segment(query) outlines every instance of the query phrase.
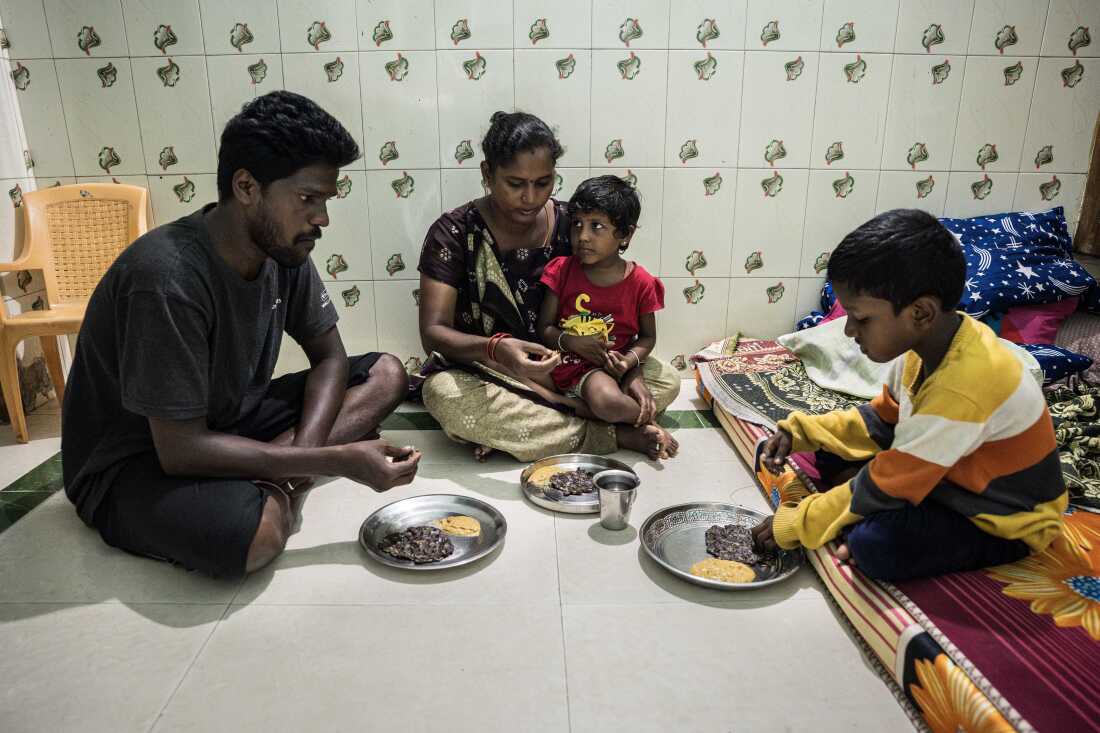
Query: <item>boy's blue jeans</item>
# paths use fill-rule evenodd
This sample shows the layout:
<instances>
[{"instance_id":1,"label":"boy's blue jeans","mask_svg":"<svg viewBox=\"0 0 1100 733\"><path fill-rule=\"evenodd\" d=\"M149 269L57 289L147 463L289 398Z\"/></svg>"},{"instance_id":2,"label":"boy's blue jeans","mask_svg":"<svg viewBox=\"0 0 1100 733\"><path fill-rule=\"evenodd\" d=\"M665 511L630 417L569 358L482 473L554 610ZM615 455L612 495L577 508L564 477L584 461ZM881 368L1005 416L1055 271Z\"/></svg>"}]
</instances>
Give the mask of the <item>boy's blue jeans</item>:
<instances>
[{"instance_id":1,"label":"boy's blue jeans","mask_svg":"<svg viewBox=\"0 0 1100 733\"><path fill-rule=\"evenodd\" d=\"M872 514L847 529L845 539L854 562L861 572L877 580L900 581L954 572L975 570L1016 561L1028 555L1031 549L1023 541L1003 539L984 532L963 515L929 499L916 506L907 505L900 509ZM860 466L819 451L817 455L817 466L826 487L835 485L836 474L841 470Z\"/></svg>"}]
</instances>

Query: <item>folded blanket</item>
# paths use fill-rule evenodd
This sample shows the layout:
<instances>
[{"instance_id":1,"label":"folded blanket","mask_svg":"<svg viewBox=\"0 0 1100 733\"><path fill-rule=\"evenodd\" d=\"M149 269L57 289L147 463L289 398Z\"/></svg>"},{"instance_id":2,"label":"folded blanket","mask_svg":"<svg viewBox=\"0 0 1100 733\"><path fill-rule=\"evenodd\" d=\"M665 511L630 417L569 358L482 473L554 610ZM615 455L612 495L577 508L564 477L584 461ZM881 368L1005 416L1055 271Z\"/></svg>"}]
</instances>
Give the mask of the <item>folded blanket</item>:
<instances>
[{"instance_id":1,"label":"folded blanket","mask_svg":"<svg viewBox=\"0 0 1100 733\"><path fill-rule=\"evenodd\" d=\"M847 316L843 316L814 327L779 336L778 343L788 349L801 360L809 378L822 388L866 399L870 399L879 394L886 379L891 363L875 363L863 354L855 342L844 334ZM1029 371L1039 384L1043 384L1043 372L1035 357L1018 345L1003 339L1002 343L1006 345Z\"/></svg>"},{"instance_id":2,"label":"folded blanket","mask_svg":"<svg viewBox=\"0 0 1100 733\"><path fill-rule=\"evenodd\" d=\"M792 410L816 414L853 407L866 401L821 387L809 378L801 361L792 353L774 341L754 339L742 339L738 344L736 352L730 357L698 363L700 381L713 398L730 414L741 419L773 429L777 421L786 417Z\"/></svg>"},{"instance_id":3,"label":"folded blanket","mask_svg":"<svg viewBox=\"0 0 1100 733\"><path fill-rule=\"evenodd\" d=\"M881 392L892 362L876 363L863 354L855 341L843 333L847 323L847 315L814 327L777 337L778 343L788 349L800 358L809 378L821 387L849 395L870 399Z\"/></svg>"}]
</instances>

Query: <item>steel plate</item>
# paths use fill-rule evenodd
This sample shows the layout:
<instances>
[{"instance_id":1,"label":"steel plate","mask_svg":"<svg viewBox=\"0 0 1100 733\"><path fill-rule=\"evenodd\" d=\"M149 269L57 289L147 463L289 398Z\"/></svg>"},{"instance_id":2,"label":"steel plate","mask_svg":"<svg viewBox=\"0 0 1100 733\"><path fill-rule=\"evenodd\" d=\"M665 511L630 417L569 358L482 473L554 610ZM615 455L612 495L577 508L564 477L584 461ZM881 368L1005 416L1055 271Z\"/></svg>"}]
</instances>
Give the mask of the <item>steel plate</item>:
<instances>
[{"instance_id":1,"label":"steel plate","mask_svg":"<svg viewBox=\"0 0 1100 733\"><path fill-rule=\"evenodd\" d=\"M795 573L805 560L800 549L790 551L782 550L752 566L757 579L747 583L731 583L699 577L691 574L690 569L693 564L712 556L706 551L705 532L713 525L735 524L750 528L764 520L766 515L734 504L705 502L697 502L677 505L658 510L645 520L639 533L643 549L659 565L678 577L701 586L725 590L752 590L781 582Z\"/></svg>"},{"instance_id":2,"label":"steel plate","mask_svg":"<svg viewBox=\"0 0 1100 733\"><path fill-rule=\"evenodd\" d=\"M372 559L388 566L407 570L426 571L455 567L471 563L488 554L503 542L507 529L506 520L498 510L481 500L459 495L435 494L406 498L389 504L375 511L363 522L359 534L359 542ZM380 549L380 545L389 534L400 532L415 526L428 525L433 521L456 515L465 515L475 518L482 525L479 536L467 537L447 535L455 549L451 555L437 562L419 564L393 557Z\"/></svg>"},{"instance_id":3,"label":"steel plate","mask_svg":"<svg viewBox=\"0 0 1100 733\"><path fill-rule=\"evenodd\" d=\"M637 475L630 467L619 461L601 456L588 454L562 454L542 459L528 466L521 474L521 486L524 494L532 503L554 512L578 514L599 513L598 491L577 495L565 495L546 486L541 486L530 482L529 478L536 470L546 467L555 467L570 471L580 469L594 474L605 470L616 469Z\"/></svg>"}]
</instances>

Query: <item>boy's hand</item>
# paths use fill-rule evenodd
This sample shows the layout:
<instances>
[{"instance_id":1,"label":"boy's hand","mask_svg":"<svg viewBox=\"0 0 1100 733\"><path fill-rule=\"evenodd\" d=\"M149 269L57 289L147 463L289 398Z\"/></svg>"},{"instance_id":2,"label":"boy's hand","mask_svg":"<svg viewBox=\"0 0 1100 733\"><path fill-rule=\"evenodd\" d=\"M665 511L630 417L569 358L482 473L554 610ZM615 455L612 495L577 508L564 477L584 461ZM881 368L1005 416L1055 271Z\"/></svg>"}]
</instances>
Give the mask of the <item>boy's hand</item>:
<instances>
[{"instance_id":1,"label":"boy's hand","mask_svg":"<svg viewBox=\"0 0 1100 733\"><path fill-rule=\"evenodd\" d=\"M598 336L582 336L567 334L562 340L564 346L571 352L598 367L603 368L607 363L608 342Z\"/></svg>"},{"instance_id":2,"label":"boy's hand","mask_svg":"<svg viewBox=\"0 0 1100 733\"><path fill-rule=\"evenodd\" d=\"M792 445L792 437L788 432L782 429L778 429L765 443L761 455L761 462L767 470L776 475L781 474L784 470L784 463L791 451Z\"/></svg>"},{"instance_id":3,"label":"boy's hand","mask_svg":"<svg viewBox=\"0 0 1100 733\"><path fill-rule=\"evenodd\" d=\"M613 350L607 352L607 359L604 370L619 381L633 365L632 360Z\"/></svg>"},{"instance_id":4,"label":"boy's hand","mask_svg":"<svg viewBox=\"0 0 1100 733\"><path fill-rule=\"evenodd\" d=\"M755 548L767 553L773 552L777 550L778 546L774 539L772 528L774 516L768 516L760 523L750 530L753 540Z\"/></svg>"}]
</instances>

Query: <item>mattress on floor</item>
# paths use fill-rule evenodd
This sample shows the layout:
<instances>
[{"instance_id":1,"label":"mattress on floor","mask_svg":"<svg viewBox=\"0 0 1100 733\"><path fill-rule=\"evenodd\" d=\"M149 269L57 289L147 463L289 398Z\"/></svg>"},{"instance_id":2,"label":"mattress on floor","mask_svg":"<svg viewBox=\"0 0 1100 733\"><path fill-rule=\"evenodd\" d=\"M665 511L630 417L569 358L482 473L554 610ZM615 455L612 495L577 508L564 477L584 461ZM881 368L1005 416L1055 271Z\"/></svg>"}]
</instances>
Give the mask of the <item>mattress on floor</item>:
<instances>
[{"instance_id":1,"label":"mattress on floor","mask_svg":"<svg viewBox=\"0 0 1100 733\"><path fill-rule=\"evenodd\" d=\"M1069 510L1066 537L1047 551L1014 564L987 571L954 574L893 585L874 581L836 559L834 543L805 553L836 606L854 631L872 662L917 726L935 731L1100 731L1100 643L1100 515ZM708 391L696 371L700 393L711 406L739 455L755 473L757 448L771 431L749 420L731 415ZM756 474L760 488L773 507L784 498L786 487L764 471ZM794 468L810 486L812 468L803 457L793 456Z\"/></svg>"}]
</instances>

